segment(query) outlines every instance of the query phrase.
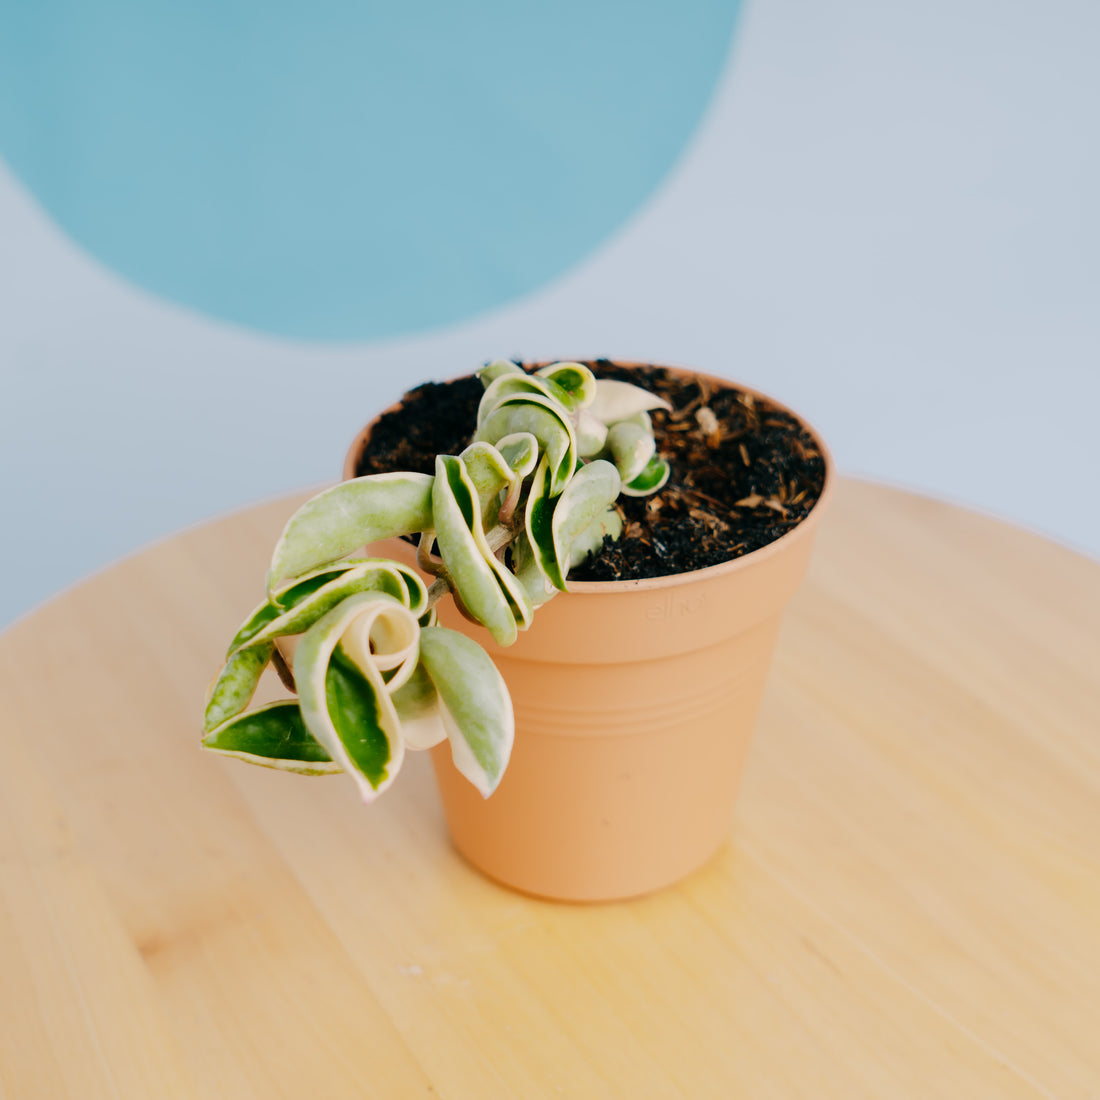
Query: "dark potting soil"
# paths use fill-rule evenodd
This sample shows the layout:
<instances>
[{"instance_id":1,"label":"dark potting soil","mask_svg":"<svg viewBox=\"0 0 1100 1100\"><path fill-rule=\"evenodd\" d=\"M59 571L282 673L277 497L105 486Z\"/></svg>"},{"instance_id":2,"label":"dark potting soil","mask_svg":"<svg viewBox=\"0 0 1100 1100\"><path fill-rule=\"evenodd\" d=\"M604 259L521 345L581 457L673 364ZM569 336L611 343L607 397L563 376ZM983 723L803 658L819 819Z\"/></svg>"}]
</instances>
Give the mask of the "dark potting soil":
<instances>
[{"instance_id":1,"label":"dark potting soil","mask_svg":"<svg viewBox=\"0 0 1100 1100\"><path fill-rule=\"evenodd\" d=\"M777 540L806 516L822 494L825 464L815 441L796 418L770 403L731 386L716 388L703 379L687 380L659 366L622 367L606 359L586 363L598 377L616 378L642 386L668 400L674 410L651 413L658 451L671 465L671 476L663 490L646 498L620 497L617 504L624 520L624 533L616 543L608 539L600 552L569 572L570 580L593 581L657 577L699 569L741 556ZM484 386L472 376L451 382L427 383L407 392L399 407L381 416L357 465L359 475L405 470L433 473L436 454L457 454L468 444Z\"/></svg>"}]
</instances>

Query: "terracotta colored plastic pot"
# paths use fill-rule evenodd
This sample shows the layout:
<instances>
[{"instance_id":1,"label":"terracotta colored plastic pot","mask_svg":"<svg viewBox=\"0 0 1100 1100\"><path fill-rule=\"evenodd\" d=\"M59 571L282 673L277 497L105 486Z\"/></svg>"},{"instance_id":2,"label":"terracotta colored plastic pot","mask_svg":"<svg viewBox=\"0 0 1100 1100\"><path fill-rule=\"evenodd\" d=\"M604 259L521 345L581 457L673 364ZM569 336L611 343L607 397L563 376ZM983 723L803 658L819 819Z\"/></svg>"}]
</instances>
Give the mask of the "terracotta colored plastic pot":
<instances>
[{"instance_id":1,"label":"terracotta colored plastic pot","mask_svg":"<svg viewBox=\"0 0 1100 1100\"><path fill-rule=\"evenodd\" d=\"M475 638L492 656L512 693L517 735L510 763L498 790L487 801L454 769L446 743L431 751L450 833L457 849L487 876L523 892L562 900L597 901L641 895L677 881L707 861L731 834L735 798L783 609L805 574L816 529L836 475L824 446L826 480L821 499L801 523L776 542L736 560L681 575L639 581L578 583L536 611L533 625L512 648L498 647L483 629L463 619L448 599L439 604L440 622ZM372 550L415 564L415 551L406 543L395 539ZM348 454L344 477L353 476L369 425ZM722 388L729 381L685 371Z\"/></svg>"}]
</instances>

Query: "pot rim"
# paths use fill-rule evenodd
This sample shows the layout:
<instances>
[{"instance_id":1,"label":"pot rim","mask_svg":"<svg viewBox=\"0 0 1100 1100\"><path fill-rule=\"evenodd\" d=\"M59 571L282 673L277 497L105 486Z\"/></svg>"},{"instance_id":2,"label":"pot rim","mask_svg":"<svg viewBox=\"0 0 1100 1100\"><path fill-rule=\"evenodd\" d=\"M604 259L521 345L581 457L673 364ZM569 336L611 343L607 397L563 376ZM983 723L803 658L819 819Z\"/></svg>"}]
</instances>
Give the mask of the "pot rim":
<instances>
[{"instance_id":1,"label":"pot rim","mask_svg":"<svg viewBox=\"0 0 1100 1100\"><path fill-rule=\"evenodd\" d=\"M796 540L811 535L819 522L823 507L832 496L836 480L834 460L819 431L799 413L767 393L733 380L688 367L663 363L602 358L624 368L659 367L677 374L700 378L724 388L734 388L767 402L796 419L813 436L825 465L825 474L821 493L806 517L779 538L770 543L737 558L699 569L656 577L611 581L577 581L569 583L566 595L599 595L668 589L710 580L753 567L767 558L783 551ZM355 437L345 456L342 479L349 480L354 477L358 456L375 423L384 415L400 405L401 398L371 419ZM558 359L552 360L523 361L525 366L541 367L554 362L586 362L582 359L575 360ZM473 373L468 371L444 380L448 382L468 377Z\"/></svg>"}]
</instances>

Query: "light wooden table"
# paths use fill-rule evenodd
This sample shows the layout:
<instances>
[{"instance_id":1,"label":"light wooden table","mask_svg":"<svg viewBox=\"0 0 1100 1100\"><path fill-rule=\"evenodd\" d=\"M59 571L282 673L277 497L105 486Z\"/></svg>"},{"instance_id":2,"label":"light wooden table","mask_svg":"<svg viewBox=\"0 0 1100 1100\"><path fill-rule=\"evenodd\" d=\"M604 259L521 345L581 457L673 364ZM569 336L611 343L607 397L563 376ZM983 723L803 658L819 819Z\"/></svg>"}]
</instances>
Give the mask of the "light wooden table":
<instances>
[{"instance_id":1,"label":"light wooden table","mask_svg":"<svg viewBox=\"0 0 1100 1100\"><path fill-rule=\"evenodd\" d=\"M677 888L641 901L590 908L517 897L483 879L450 851L426 760L418 756L386 798L365 810L343 778L299 779L198 752L200 700L227 638L256 598L269 549L292 503L270 504L162 542L58 598L0 637L0 1096L14 1098L445 1097L1100 1097L1100 566L1030 535L930 500L847 482L821 534L816 562L786 621L730 845L705 869Z\"/></svg>"}]
</instances>

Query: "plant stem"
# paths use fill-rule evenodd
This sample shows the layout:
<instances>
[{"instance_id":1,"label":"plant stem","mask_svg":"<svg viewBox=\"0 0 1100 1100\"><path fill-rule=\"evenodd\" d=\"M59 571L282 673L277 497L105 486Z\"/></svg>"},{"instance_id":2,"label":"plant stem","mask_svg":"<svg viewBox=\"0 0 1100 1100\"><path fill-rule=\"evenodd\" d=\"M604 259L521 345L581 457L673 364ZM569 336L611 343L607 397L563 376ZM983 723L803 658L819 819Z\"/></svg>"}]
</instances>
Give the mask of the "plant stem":
<instances>
[{"instance_id":1,"label":"plant stem","mask_svg":"<svg viewBox=\"0 0 1100 1100\"><path fill-rule=\"evenodd\" d=\"M444 596L451 591L450 583L446 577L440 575L431 585L428 589L428 597L427 604L429 610L432 607Z\"/></svg>"},{"instance_id":2,"label":"plant stem","mask_svg":"<svg viewBox=\"0 0 1100 1100\"><path fill-rule=\"evenodd\" d=\"M499 509L498 519L501 524L507 527L511 527L517 505L518 505L522 483L518 478L509 489Z\"/></svg>"},{"instance_id":3,"label":"plant stem","mask_svg":"<svg viewBox=\"0 0 1100 1100\"><path fill-rule=\"evenodd\" d=\"M509 526L497 525L486 534L486 539L491 551L495 554L515 540L519 532Z\"/></svg>"}]
</instances>

